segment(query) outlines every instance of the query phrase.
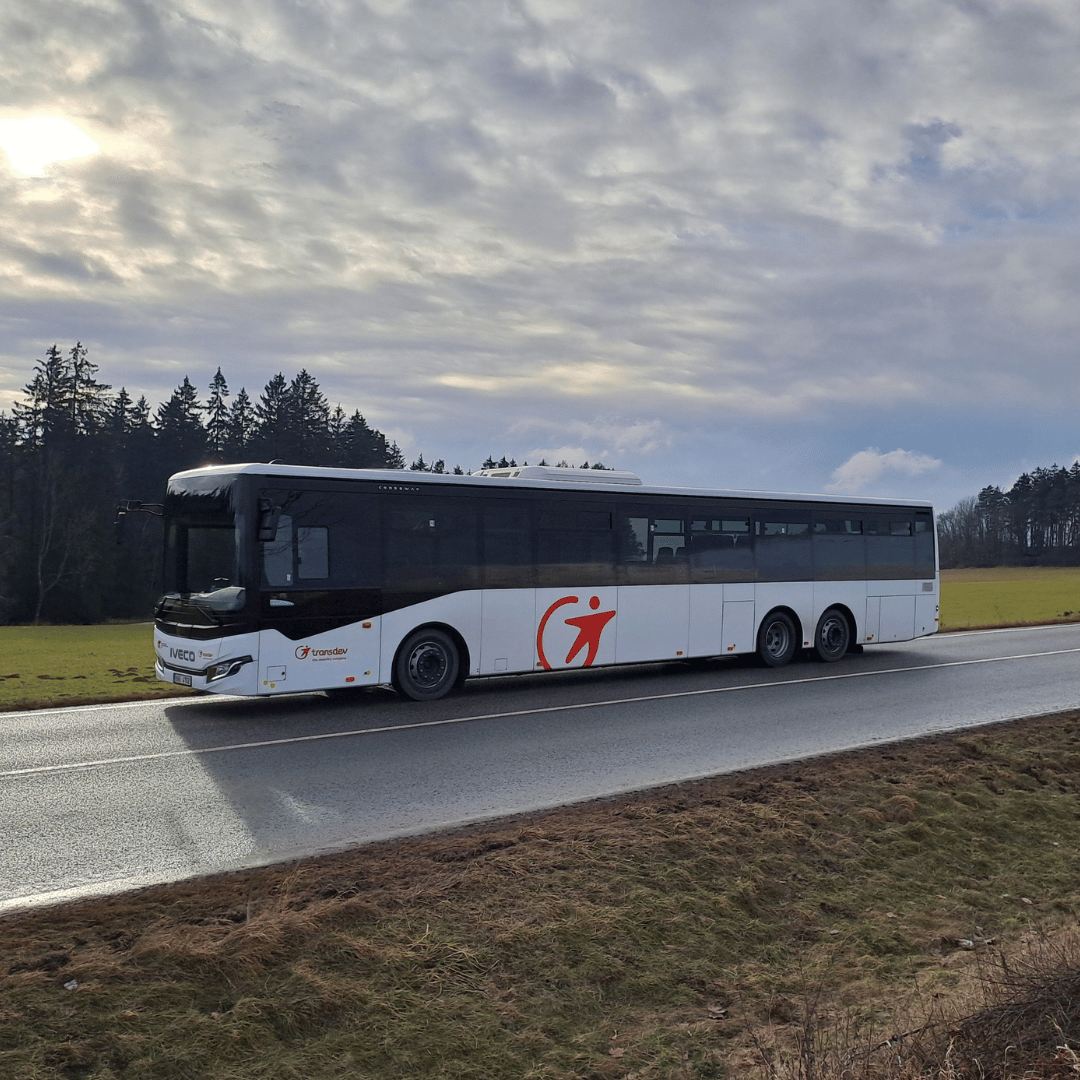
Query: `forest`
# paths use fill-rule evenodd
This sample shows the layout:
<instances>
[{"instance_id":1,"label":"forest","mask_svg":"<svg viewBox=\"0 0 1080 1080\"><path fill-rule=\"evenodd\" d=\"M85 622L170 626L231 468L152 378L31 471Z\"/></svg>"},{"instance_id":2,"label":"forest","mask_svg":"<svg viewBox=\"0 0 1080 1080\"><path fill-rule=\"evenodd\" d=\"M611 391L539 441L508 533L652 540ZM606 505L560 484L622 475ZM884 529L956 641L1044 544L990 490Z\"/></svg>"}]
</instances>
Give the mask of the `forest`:
<instances>
[{"instance_id":1,"label":"forest","mask_svg":"<svg viewBox=\"0 0 1080 1080\"><path fill-rule=\"evenodd\" d=\"M9 415L0 411L0 552L6 572L0 583L0 623L83 623L149 617L161 588L161 520L145 513L124 517L123 544L117 542L116 509L119 500L159 503L170 474L213 463L281 460L290 464L463 473L460 465L448 470L442 458L428 464L422 456L408 465L398 445L368 424L361 412L331 408L315 379L304 369L289 382L280 372L269 381L256 401L242 388L232 395L220 367L209 384L206 400L187 376L158 408L102 382L86 348L79 342L65 352L54 344L34 366L32 378ZM488 456L480 468L515 466L515 460Z\"/></svg>"},{"instance_id":2,"label":"forest","mask_svg":"<svg viewBox=\"0 0 1080 1080\"><path fill-rule=\"evenodd\" d=\"M937 516L941 568L1010 565L1080 565L1080 461L1075 461L1069 469L1055 465L1037 468L1020 476L1007 491L995 486L984 487L978 495L961 500L954 508Z\"/></svg>"},{"instance_id":3,"label":"forest","mask_svg":"<svg viewBox=\"0 0 1080 1080\"><path fill-rule=\"evenodd\" d=\"M119 545L114 521L118 499L160 502L167 478L176 471L217 462L279 459L298 464L406 468L398 446L368 424L360 412L331 408L314 378L304 370L288 382L281 373L273 377L254 402L244 388L231 395L220 368L210 384L205 402L187 376L165 402L153 410L144 396L134 401L123 387L117 391L98 379L98 369L80 342L64 353L55 345L34 366L32 378L10 415L0 412L0 549L7 572L0 586L0 621L77 623L150 616L160 585L160 520L145 514L126 517L124 543Z\"/></svg>"}]
</instances>

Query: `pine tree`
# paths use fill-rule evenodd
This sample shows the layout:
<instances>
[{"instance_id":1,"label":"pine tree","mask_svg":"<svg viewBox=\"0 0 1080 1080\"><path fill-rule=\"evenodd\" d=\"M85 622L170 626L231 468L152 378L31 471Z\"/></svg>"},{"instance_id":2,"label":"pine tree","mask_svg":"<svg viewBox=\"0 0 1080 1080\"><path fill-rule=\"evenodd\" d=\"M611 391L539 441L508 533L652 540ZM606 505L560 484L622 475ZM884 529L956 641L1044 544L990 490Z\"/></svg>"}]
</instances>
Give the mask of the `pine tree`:
<instances>
[{"instance_id":1,"label":"pine tree","mask_svg":"<svg viewBox=\"0 0 1080 1080\"><path fill-rule=\"evenodd\" d=\"M126 483L120 493L120 497L129 497L148 502L160 501L163 487L168 475L168 466L162 463L157 445L157 434L152 424L150 407L144 394L129 411L126 443L128 450Z\"/></svg>"},{"instance_id":2,"label":"pine tree","mask_svg":"<svg viewBox=\"0 0 1080 1080\"><path fill-rule=\"evenodd\" d=\"M211 456L218 462L224 461L224 453L229 433L229 407L226 402L229 392L226 380L219 365L209 386L210 394L206 408L207 416L206 428L207 448Z\"/></svg>"},{"instance_id":3,"label":"pine tree","mask_svg":"<svg viewBox=\"0 0 1080 1080\"><path fill-rule=\"evenodd\" d=\"M223 449L224 458L228 461L239 462L247 459L256 431L256 419L255 410L243 386L234 399L229 411Z\"/></svg>"},{"instance_id":4,"label":"pine tree","mask_svg":"<svg viewBox=\"0 0 1080 1080\"><path fill-rule=\"evenodd\" d=\"M98 382L95 377L99 366L89 361L86 348L79 341L69 352L70 373L70 428L76 436L98 433L105 425L109 409L107 391L111 389L109 385Z\"/></svg>"},{"instance_id":5,"label":"pine tree","mask_svg":"<svg viewBox=\"0 0 1080 1080\"><path fill-rule=\"evenodd\" d=\"M343 467L356 468L373 468L404 467L404 462L394 466L388 464L389 451L385 437L382 433L370 428L360 411L356 410L346 423L340 449L339 462Z\"/></svg>"},{"instance_id":6,"label":"pine tree","mask_svg":"<svg viewBox=\"0 0 1080 1080\"><path fill-rule=\"evenodd\" d=\"M45 360L36 361L34 378L23 388L28 401L14 403L13 411L20 428L20 437L23 444L29 447L45 446L57 435L63 435L69 427L68 403L70 399L72 380L70 365L55 344L47 350Z\"/></svg>"},{"instance_id":7,"label":"pine tree","mask_svg":"<svg viewBox=\"0 0 1080 1080\"><path fill-rule=\"evenodd\" d=\"M82 606L82 595L100 589L101 575L94 575L103 551L102 513L94 497L103 479L107 452L106 418L111 405L106 394L109 388L95 379L97 367L87 359L87 349L77 342L65 358L55 344L47 351L45 360L36 362L34 379L24 388L28 400L14 404L14 411L24 475L15 555L10 566L12 580L22 580L22 613L36 622L41 620L46 604L63 589L68 589Z\"/></svg>"},{"instance_id":8,"label":"pine tree","mask_svg":"<svg viewBox=\"0 0 1080 1080\"><path fill-rule=\"evenodd\" d=\"M348 429L348 417L339 402L329 415L327 431L330 454L330 464L342 467Z\"/></svg>"},{"instance_id":9,"label":"pine tree","mask_svg":"<svg viewBox=\"0 0 1080 1080\"><path fill-rule=\"evenodd\" d=\"M299 464L310 465L329 465L331 458L329 431L329 406L316 381L306 370L302 370L291 382L287 395L287 423L288 435L286 443L289 459Z\"/></svg>"},{"instance_id":10,"label":"pine tree","mask_svg":"<svg viewBox=\"0 0 1080 1080\"><path fill-rule=\"evenodd\" d=\"M387 452L384 467L390 469L405 469L405 460L403 454L395 441L392 443Z\"/></svg>"},{"instance_id":11,"label":"pine tree","mask_svg":"<svg viewBox=\"0 0 1080 1080\"><path fill-rule=\"evenodd\" d=\"M124 447L131 420L132 400L125 387L121 387L113 401L109 414L107 426L111 439L120 440L119 446Z\"/></svg>"},{"instance_id":12,"label":"pine tree","mask_svg":"<svg viewBox=\"0 0 1080 1080\"><path fill-rule=\"evenodd\" d=\"M254 410L257 424L254 442L261 460L286 460L288 456L289 416L288 385L283 375L280 371L267 384Z\"/></svg>"},{"instance_id":13,"label":"pine tree","mask_svg":"<svg viewBox=\"0 0 1080 1080\"><path fill-rule=\"evenodd\" d=\"M204 407L199 403L197 390L186 375L168 401L158 407L155 419L158 446L162 461L171 473L203 464L207 451L206 431L200 417Z\"/></svg>"}]
</instances>

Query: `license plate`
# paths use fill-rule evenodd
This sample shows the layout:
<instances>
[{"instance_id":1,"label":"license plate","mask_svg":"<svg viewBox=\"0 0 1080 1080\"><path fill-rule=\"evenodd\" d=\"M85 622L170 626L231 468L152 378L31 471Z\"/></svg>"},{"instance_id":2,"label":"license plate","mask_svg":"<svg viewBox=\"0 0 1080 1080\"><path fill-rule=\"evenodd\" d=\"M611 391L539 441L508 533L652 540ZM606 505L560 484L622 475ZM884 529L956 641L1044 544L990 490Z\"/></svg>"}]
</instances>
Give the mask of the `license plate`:
<instances>
[{"instance_id":1,"label":"license plate","mask_svg":"<svg viewBox=\"0 0 1080 1080\"><path fill-rule=\"evenodd\" d=\"M192 677L188 674L174 673L174 683L185 686L190 687L192 686Z\"/></svg>"}]
</instances>

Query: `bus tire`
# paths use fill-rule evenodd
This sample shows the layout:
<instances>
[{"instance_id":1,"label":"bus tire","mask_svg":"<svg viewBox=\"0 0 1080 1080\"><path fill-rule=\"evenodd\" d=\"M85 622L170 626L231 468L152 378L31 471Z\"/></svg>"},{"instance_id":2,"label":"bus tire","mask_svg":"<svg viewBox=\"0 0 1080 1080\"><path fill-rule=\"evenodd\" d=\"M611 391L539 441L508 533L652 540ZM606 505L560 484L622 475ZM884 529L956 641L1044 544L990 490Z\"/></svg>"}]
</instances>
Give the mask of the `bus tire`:
<instances>
[{"instance_id":1,"label":"bus tire","mask_svg":"<svg viewBox=\"0 0 1080 1080\"><path fill-rule=\"evenodd\" d=\"M844 613L837 608L830 608L824 612L818 622L814 640L814 649L817 656L822 662L835 662L843 658L848 651L851 639L850 625Z\"/></svg>"},{"instance_id":2,"label":"bus tire","mask_svg":"<svg viewBox=\"0 0 1080 1080\"><path fill-rule=\"evenodd\" d=\"M459 650L450 635L436 628L428 628L415 631L404 641L395 658L392 673L392 685L398 693L415 701L431 701L444 697L457 683L461 666Z\"/></svg>"},{"instance_id":3,"label":"bus tire","mask_svg":"<svg viewBox=\"0 0 1080 1080\"><path fill-rule=\"evenodd\" d=\"M796 628L791 618L784 611L774 611L763 620L758 632L758 653L763 663L771 667L780 667L789 663L794 656L797 646Z\"/></svg>"}]
</instances>

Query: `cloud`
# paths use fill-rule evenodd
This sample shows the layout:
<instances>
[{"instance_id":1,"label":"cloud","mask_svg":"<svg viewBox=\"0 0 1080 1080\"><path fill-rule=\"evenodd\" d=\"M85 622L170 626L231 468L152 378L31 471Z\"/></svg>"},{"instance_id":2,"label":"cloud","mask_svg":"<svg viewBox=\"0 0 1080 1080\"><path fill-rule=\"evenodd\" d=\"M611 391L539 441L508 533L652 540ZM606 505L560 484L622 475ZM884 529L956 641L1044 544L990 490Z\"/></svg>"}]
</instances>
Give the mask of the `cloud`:
<instances>
[{"instance_id":1,"label":"cloud","mask_svg":"<svg viewBox=\"0 0 1080 1080\"><path fill-rule=\"evenodd\" d=\"M311 371L328 397L433 457L475 466L487 453L561 449L667 479L779 490L967 482L981 468L993 478L1018 459L1055 460L1080 390L1074 345L1080 332L1080 6L1063 0L946 4L925 0L646 0L575 5L567 0L327 3L179 0L170 7L60 0L0 14L1 117L65 115L102 148L22 178L0 154L0 198L7 212L0 250L0 404L6 407L48 345L85 342L108 382L161 402L185 374L204 388L220 363L231 387L256 394L276 372ZM830 475L828 465L869 444L923 447L923 452L863 450ZM948 460L950 468L911 471L920 460Z\"/></svg>"},{"instance_id":2,"label":"cloud","mask_svg":"<svg viewBox=\"0 0 1080 1080\"><path fill-rule=\"evenodd\" d=\"M528 459L543 457L549 460L555 459L624 460L629 456L644 457L671 446L671 434L659 420L616 416L593 417L588 420L569 418L558 420L528 416L512 422L507 430L513 438L529 446ZM539 445L533 445L537 439L543 440Z\"/></svg>"},{"instance_id":3,"label":"cloud","mask_svg":"<svg viewBox=\"0 0 1080 1080\"><path fill-rule=\"evenodd\" d=\"M838 493L857 494L886 476L892 479L899 477L907 478L919 476L938 469L942 466L942 462L925 454L899 449L882 454L877 448L868 448L854 454L832 473L832 483L826 486L826 491Z\"/></svg>"}]
</instances>

